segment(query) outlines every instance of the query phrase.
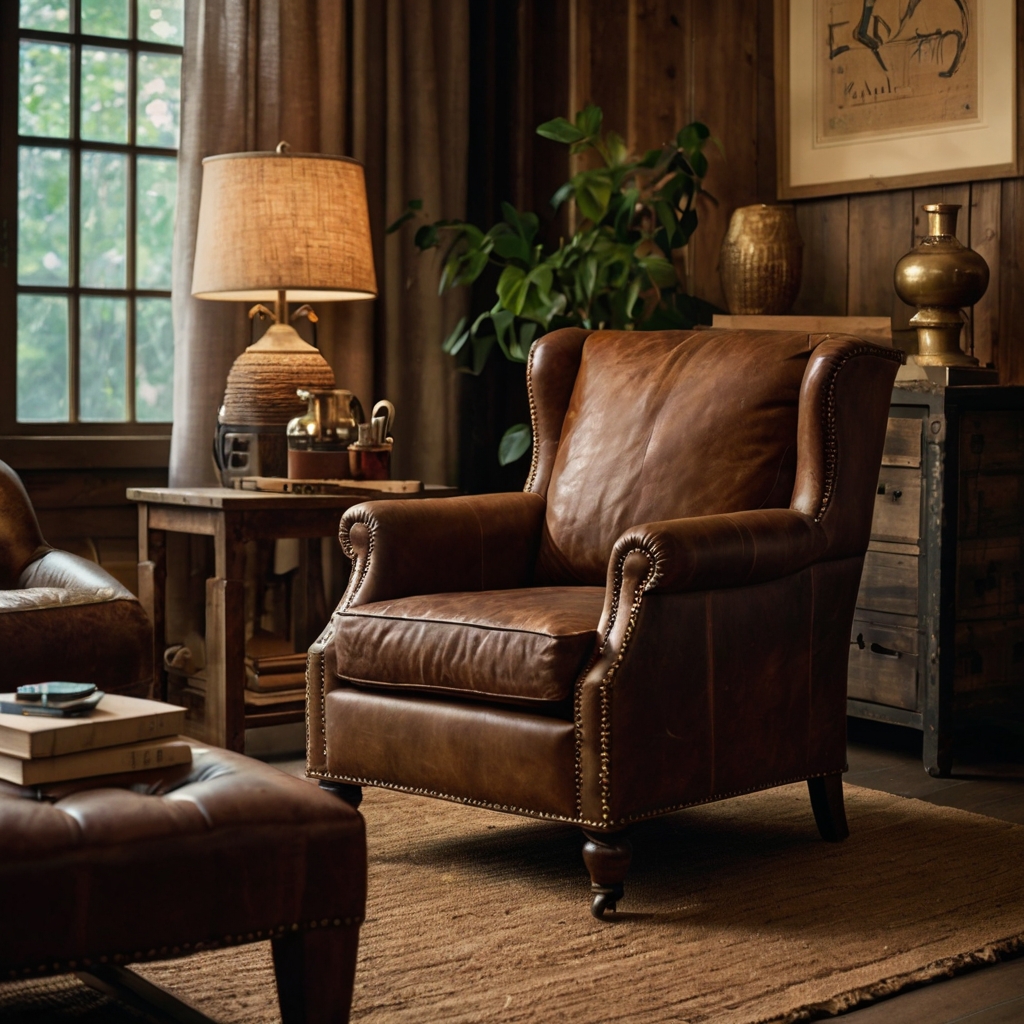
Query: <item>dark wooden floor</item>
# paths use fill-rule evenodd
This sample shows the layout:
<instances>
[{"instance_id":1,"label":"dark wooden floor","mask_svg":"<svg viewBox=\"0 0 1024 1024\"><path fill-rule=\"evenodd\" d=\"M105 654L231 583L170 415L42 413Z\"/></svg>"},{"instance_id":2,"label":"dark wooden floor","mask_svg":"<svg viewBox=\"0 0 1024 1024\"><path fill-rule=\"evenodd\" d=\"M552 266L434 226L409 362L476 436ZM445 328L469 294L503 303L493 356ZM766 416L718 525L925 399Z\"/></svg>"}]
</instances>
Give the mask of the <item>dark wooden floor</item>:
<instances>
[{"instance_id":1,"label":"dark wooden floor","mask_svg":"<svg viewBox=\"0 0 1024 1024\"><path fill-rule=\"evenodd\" d=\"M847 783L957 808L1024 825L1024 740L1012 737L979 736L963 740L957 748L952 778L934 780L922 769L920 732L850 718ZM973 1024L1024 1024L1024 957L982 969L918 989L841 1016L837 1019L854 1024L953 1024L958 1021ZM279 760L278 766L300 777L305 772L302 760Z\"/></svg>"},{"instance_id":2,"label":"dark wooden floor","mask_svg":"<svg viewBox=\"0 0 1024 1024\"><path fill-rule=\"evenodd\" d=\"M980 736L966 739L959 745L951 779L932 779L922 769L920 732L851 718L849 730L849 770L845 782L1024 824L1024 741L1010 737ZM1024 1020L1024 957L923 987L840 1017L851 1024L950 1024L968 1021L972 1024L1021 1024Z\"/></svg>"}]
</instances>

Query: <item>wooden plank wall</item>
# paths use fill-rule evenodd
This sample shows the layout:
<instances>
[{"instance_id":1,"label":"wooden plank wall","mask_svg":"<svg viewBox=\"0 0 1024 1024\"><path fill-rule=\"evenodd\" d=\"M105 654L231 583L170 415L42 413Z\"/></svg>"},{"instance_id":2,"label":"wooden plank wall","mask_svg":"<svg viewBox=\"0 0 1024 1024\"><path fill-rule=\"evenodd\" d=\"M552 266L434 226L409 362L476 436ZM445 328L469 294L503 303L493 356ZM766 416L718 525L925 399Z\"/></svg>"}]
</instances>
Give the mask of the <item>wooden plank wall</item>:
<instances>
[{"instance_id":1,"label":"wooden plank wall","mask_svg":"<svg viewBox=\"0 0 1024 1024\"><path fill-rule=\"evenodd\" d=\"M693 292L724 307L717 257L733 209L744 204L776 201L776 174L772 0L574 0L570 49L572 111L593 100L604 108L607 126L621 131L636 151L658 145L688 120L703 120L723 143L724 155L711 151L707 186L719 203L704 202L686 263ZM1024 383L1024 273L1024 180L1013 179L871 194L849 195L797 202L797 217L804 244L804 279L793 312L810 315L891 315L900 342L914 343L908 320L914 311L895 296L891 278L896 261L922 237L927 221L919 206L940 200L962 204L957 236L987 258L992 276L988 292L971 312L963 343L983 363L994 362L1004 383ZM1024 0L1018 0L1018 23L1024 26ZM1024 47L1024 36L1018 32L1019 50Z\"/></svg>"},{"instance_id":2,"label":"wooden plank wall","mask_svg":"<svg viewBox=\"0 0 1024 1024\"><path fill-rule=\"evenodd\" d=\"M97 562L132 591L137 593L138 515L136 504L127 500L125 493L128 486L167 486L167 469L23 470L18 471L33 504L43 535L49 544Z\"/></svg>"}]
</instances>

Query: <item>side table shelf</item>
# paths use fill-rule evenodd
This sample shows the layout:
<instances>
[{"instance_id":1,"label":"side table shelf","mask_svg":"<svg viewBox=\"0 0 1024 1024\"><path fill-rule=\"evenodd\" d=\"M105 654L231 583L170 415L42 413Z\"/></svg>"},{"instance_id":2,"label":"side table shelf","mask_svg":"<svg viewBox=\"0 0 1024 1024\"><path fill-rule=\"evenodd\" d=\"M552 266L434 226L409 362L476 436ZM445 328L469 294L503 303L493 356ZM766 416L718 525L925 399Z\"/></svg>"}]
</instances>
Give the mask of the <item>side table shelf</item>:
<instances>
[{"instance_id":1,"label":"side table shelf","mask_svg":"<svg viewBox=\"0 0 1024 1024\"><path fill-rule=\"evenodd\" d=\"M139 596L154 626L153 676L164 689L166 632L167 533L177 533L213 537L215 575L206 581L206 651L205 686L191 685L184 687L184 698L195 707L202 701L204 718L195 738L236 751L244 751L245 729L304 720L304 707L295 702L261 711L245 710L245 646L246 630L244 594L245 548L247 541L336 537L342 512L369 499L365 496L280 494L216 488L128 488L126 497L139 503ZM390 494L374 500L412 500L458 494L455 488L429 486L417 494Z\"/></svg>"},{"instance_id":2,"label":"side table shelf","mask_svg":"<svg viewBox=\"0 0 1024 1024\"><path fill-rule=\"evenodd\" d=\"M975 727L1024 727L1024 388L993 386L943 387L914 380L894 388L873 521L851 638L848 714L922 729L924 766L931 775L948 775L952 769L954 734Z\"/></svg>"}]
</instances>

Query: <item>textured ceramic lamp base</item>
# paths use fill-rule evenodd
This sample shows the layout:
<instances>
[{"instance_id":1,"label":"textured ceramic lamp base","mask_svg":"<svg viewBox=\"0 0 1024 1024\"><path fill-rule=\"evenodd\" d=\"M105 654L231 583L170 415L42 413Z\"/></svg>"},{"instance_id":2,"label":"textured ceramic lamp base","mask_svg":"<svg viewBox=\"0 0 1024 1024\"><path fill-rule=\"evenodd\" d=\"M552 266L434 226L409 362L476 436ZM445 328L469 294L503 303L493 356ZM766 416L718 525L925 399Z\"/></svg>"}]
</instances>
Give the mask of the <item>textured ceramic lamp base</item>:
<instances>
[{"instance_id":1,"label":"textured ceramic lamp base","mask_svg":"<svg viewBox=\"0 0 1024 1024\"><path fill-rule=\"evenodd\" d=\"M275 323L258 342L248 348L237 358L228 375L221 422L240 424L287 426L288 422L306 411L307 403L297 395L298 390L335 389L335 379L332 369L318 350L304 342L290 326Z\"/></svg>"}]
</instances>

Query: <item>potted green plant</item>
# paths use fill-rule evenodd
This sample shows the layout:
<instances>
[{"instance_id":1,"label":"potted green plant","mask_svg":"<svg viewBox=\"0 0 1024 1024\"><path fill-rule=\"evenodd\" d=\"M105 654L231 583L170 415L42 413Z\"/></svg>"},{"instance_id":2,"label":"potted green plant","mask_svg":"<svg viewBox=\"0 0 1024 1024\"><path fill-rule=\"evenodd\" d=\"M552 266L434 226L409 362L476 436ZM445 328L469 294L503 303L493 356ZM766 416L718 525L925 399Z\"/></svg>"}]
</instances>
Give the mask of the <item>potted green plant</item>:
<instances>
[{"instance_id":1,"label":"potted green plant","mask_svg":"<svg viewBox=\"0 0 1024 1024\"><path fill-rule=\"evenodd\" d=\"M465 372L480 374L495 347L511 362L525 364L533 340L540 334L565 326L617 329L686 328L709 322L715 307L684 292L671 256L686 245L699 223L696 205L708 167L704 147L711 137L708 127L696 121L680 129L672 143L635 158L617 133L603 130L601 108L589 104L572 122L560 117L538 126L537 134L569 146L571 154L596 153L599 165L577 172L550 200L555 209L573 198L578 218L574 234L549 252L538 240L539 217L502 202L503 219L486 231L464 221L440 220L419 226L414 241L421 252L444 245L439 293L473 284L491 263L501 268L494 305L471 322L462 318L442 344ZM504 466L522 457L530 448L531 432L528 424L516 424L506 431L499 446L499 460ZM415 200L387 230L391 233L422 213L422 201Z\"/></svg>"}]
</instances>

